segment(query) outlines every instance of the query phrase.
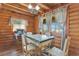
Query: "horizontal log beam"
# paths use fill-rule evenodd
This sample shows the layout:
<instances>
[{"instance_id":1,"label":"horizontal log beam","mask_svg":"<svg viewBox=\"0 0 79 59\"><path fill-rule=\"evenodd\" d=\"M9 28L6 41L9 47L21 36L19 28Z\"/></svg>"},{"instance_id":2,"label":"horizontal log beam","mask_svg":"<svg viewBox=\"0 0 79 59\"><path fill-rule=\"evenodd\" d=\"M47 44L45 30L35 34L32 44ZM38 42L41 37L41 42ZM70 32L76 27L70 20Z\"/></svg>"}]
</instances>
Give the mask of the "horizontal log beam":
<instances>
[{"instance_id":1,"label":"horizontal log beam","mask_svg":"<svg viewBox=\"0 0 79 59\"><path fill-rule=\"evenodd\" d=\"M9 4L3 4L3 7L2 8L6 9L19 13L30 16L34 16L34 15L28 12L27 11L27 10L22 9L15 6L13 6ZM8 7L7 8L7 6L8 6Z\"/></svg>"}]
</instances>

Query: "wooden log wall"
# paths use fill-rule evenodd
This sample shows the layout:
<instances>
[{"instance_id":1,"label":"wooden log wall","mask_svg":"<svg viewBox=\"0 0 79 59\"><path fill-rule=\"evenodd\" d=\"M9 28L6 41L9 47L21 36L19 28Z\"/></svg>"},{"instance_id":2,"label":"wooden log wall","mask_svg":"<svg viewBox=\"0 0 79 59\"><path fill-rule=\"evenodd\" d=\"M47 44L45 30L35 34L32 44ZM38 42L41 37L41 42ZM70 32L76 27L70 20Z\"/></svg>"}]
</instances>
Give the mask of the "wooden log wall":
<instances>
[{"instance_id":1,"label":"wooden log wall","mask_svg":"<svg viewBox=\"0 0 79 59\"><path fill-rule=\"evenodd\" d=\"M67 23L68 27L67 25L68 29L67 28L68 32L68 35L71 37L69 51L69 55L73 55L71 56L75 55L73 56L79 56L79 4L70 4L68 8L68 16Z\"/></svg>"},{"instance_id":2,"label":"wooden log wall","mask_svg":"<svg viewBox=\"0 0 79 59\"><path fill-rule=\"evenodd\" d=\"M33 17L20 14L14 12L4 9L0 9L0 51L10 48L11 48L11 45L12 47L14 43L13 38L13 34L12 27L9 25L10 17L13 17L19 19L23 19L28 20L28 25L26 29L28 30L26 31L33 32Z\"/></svg>"},{"instance_id":3,"label":"wooden log wall","mask_svg":"<svg viewBox=\"0 0 79 59\"><path fill-rule=\"evenodd\" d=\"M8 16L4 15L4 16L0 14L0 49L10 48L8 47L11 45L12 45L13 40L12 42L13 37L12 33L13 35L12 30L8 23Z\"/></svg>"},{"instance_id":4,"label":"wooden log wall","mask_svg":"<svg viewBox=\"0 0 79 59\"><path fill-rule=\"evenodd\" d=\"M39 33L39 24L38 15L34 17L34 33Z\"/></svg>"},{"instance_id":5,"label":"wooden log wall","mask_svg":"<svg viewBox=\"0 0 79 59\"><path fill-rule=\"evenodd\" d=\"M55 32L54 32L51 34L55 36L55 40L54 38L52 45L58 48L61 48L61 41L62 39L60 34Z\"/></svg>"}]
</instances>

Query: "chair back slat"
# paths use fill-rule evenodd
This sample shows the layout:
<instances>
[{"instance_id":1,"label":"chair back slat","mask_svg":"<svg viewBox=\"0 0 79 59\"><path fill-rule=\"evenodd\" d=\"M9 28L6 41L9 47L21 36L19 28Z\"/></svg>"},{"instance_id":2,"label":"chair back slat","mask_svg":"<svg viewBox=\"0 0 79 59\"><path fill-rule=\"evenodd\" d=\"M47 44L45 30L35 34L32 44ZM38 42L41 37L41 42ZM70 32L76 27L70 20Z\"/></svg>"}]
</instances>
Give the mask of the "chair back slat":
<instances>
[{"instance_id":1,"label":"chair back slat","mask_svg":"<svg viewBox=\"0 0 79 59\"><path fill-rule=\"evenodd\" d=\"M27 47L27 43L24 35L22 35L22 44L23 54L26 55Z\"/></svg>"}]
</instances>

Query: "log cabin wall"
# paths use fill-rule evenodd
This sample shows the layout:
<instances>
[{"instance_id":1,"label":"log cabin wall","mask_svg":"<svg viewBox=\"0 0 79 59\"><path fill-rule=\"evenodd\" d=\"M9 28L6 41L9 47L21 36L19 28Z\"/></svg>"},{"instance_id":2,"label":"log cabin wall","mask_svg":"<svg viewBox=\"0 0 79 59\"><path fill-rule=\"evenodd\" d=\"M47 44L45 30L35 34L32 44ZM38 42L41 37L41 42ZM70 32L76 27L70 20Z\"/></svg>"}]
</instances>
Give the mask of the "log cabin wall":
<instances>
[{"instance_id":1,"label":"log cabin wall","mask_svg":"<svg viewBox=\"0 0 79 59\"><path fill-rule=\"evenodd\" d=\"M68 8L68 16L67 23L68 27L67 25L68 29L67 28L68 32L68 35L71 37L69 51L69 55L75 55L73 56L77 55L76 56L78 55L79 57L79 4L70 4Z\"/></svg>"},{"instance_id":2,"label":"log cabin wall","mask_svg":"<svg viewBox=\"0 0 79 59\"><path fill-rule=\"evenodd\" d=\"M61 48L61 39L62 39L60 35L61 34L59 34L55 32L55 33L52 34L56 37L55 38L53 41L52 45L58 48Z\"/></svg>"},{"instance_id":3,"label":"log cabin wall","mask_svg":"<svg viewBox=\"0 0 79 59\"><path fill-rule=\"evenodd\" d=\"M7 49L12 47L14 43L13 38L13 34L12 27L9 25L10 17L15 17L13 18L21 19L28 20L28 24L27 31L32 32L33 32L33 17L26 15L28 16L14 12L4 9L0 9L0 51Z\"/></svg>"},{"instance_id":4,"label":"log cabin wall","mask_svg":"<svg viewBox=\"0 0 79 59\"><path fill-rule=\"evenodd\" d=\"M39 33L39 27L38 29L39 25L38 15L34 17L34 33Z\"/></svg>"},{"instance_id":5,"label":"log cabin wall","mask_svg":"<svg viewBox=\"0 0 79 59\"><path fill-rule=\"evenodd\" d=\"M5 15L8 16L8 22L10 20L10 16L11 17L19 19L23 19L28 21L28 25L26 29L28 30L26 31L32 32L33 30L32 26L33 28L33 21L34 23L33 18L32 16L24 15L10 11L3 9L2 8L0 15L1 13L4 18Z\"/></svg>"}]
</instances>

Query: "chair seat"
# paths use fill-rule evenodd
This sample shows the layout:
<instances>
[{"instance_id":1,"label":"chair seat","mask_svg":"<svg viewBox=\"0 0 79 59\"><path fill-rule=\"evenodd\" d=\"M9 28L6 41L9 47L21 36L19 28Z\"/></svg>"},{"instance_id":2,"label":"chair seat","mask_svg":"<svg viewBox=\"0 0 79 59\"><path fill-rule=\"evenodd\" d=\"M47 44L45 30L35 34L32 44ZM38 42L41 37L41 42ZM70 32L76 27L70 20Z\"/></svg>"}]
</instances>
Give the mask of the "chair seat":
<instances>
[{"instance_id":1,"label":"chair seat","mask_svg":"<svg viewBox=\"0 0 79 59\"><path fill-rule=\"evenodd\" d=\"M47 51L50 55L55 56L64 56L64 53L61 49L54 47L52 49L48 49L48 51Z\"/></svg>"}]
</instances>

